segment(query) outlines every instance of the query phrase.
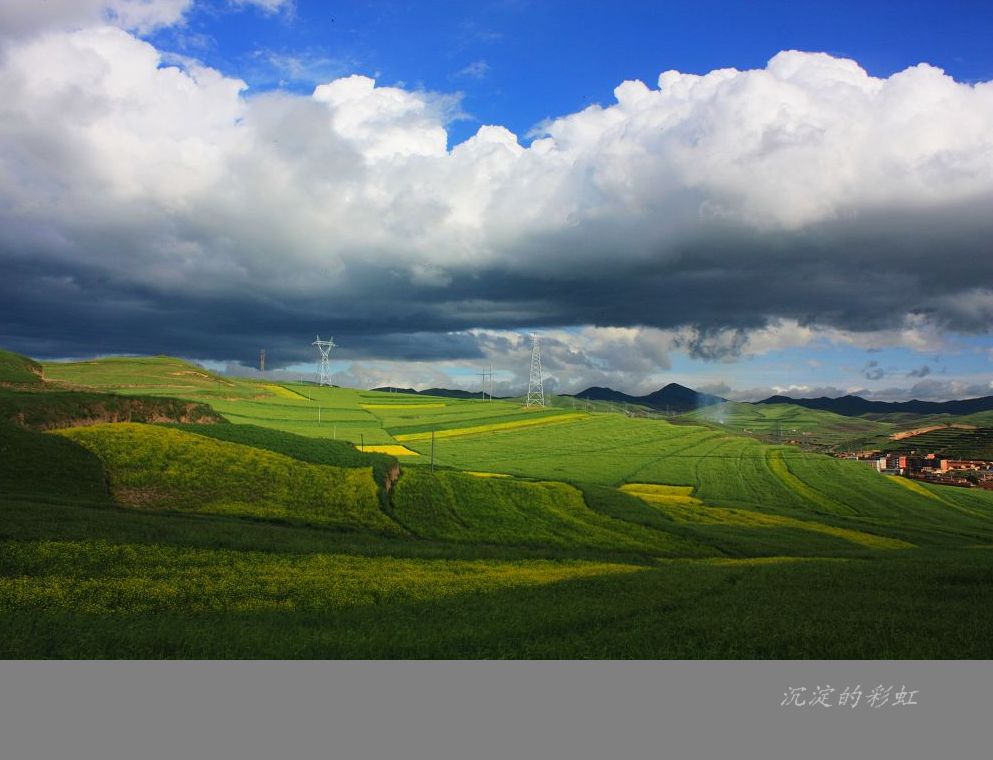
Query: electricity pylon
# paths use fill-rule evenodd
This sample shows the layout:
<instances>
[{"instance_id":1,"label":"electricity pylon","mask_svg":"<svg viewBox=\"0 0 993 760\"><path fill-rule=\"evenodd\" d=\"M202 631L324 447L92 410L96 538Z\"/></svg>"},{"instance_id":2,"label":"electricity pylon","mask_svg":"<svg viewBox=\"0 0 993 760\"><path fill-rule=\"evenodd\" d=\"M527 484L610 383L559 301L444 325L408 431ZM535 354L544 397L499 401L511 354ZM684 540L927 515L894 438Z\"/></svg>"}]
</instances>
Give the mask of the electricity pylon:
<instances>
[{"instance_id":1,"label":"electricity pylon","mask_svg":"<svg viewBox=\"0 0 993 760\"><path fill-rule=\"evenodd\" d=\"M544 407L545 403L542 380L542 375L539 342L539 336L535 333L531 333L532 345L532 353L529 380L528 392L525 407L539 406Z\"/></svg>"},{"instance_id":2,"label":"electricity pylon","mask_svg":"<svg viewBox=\"0 0 993 760\"><path fill-rule=\"evenodd\" d=\"M332 350L335 346L331 338L323 342L317 334L317 339L311 344L317 347L321 355L319 371L319 386L332 386L331 373L329 357Z\"/></svg>"}]
</instances>

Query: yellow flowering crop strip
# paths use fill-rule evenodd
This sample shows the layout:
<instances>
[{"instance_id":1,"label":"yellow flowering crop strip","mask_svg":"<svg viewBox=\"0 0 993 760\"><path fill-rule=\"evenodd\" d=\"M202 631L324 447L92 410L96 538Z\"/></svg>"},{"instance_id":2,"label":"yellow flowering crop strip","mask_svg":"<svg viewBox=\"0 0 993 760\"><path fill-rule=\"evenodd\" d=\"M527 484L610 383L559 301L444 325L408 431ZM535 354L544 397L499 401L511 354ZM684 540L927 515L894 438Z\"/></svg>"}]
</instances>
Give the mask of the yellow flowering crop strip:
<instances>
[{"instance_id":1,"label":"yellow flowering crop strip","mask_svg":"<svg viewBox=\"0 0 993 760\"><path fill-rule=\"evenodd\" d=\"M837 537L871 549L900 549L913 548L913 544L901 540L789 517L758 512L750 510L705 506L702 501L691 496L692 488L638 483L621 486L620 490L630 494L660 509L676 522L732 526L747 528L794 528Z\"/></svg>"},{"instance_id":2,"label":"yellow flowering crop strip","mask_svg":"<svg viewBox=\"0 0 993 760\"><path fill-rule=\"evenodd\" d=\"M926 497L943 505L959 512L983 519L986 517L985 513L959 505L949 501L928 489L922 484L901 476L887 476L887 479L913 492Z\"/></svg>"},{"instance_id":3,"label":"yellow flowering crop strip","mask_svg":"<svg viewBox=\"0 0 993 760\"><path fill-rule=\"evenodd\" d=\"M271 393L281 398L292 400L308 400L307 397L292 390L279 385L271 384L267 384L263 387Z\"/></svg>"},{"instance_id":4,"label":"yellow flowering crop strip","mask_svg":"<svg viewBox=\"0 0 993 760\"><path fill-rule=\"evenodd\" d=\"M768 469L785 485L795 493L810 503L816 505L825 511L835 514L855 514L855 510L831 499L816 491L805 482L791 472L780 451L771 450L766 453Z\"/></svg>"},{"instance_id":5,"label":"yellow flowering crop strip","mask_svg":"<svg viewBox=\"0 0 993 760\"><path fill-rule=\"evenodd\" d=\"M384 445L366 445L361 450L364 452L380 453L395 456L419 456L419 453L401 445L389 444Z\"/></svg>"},{"instance_id":6,"label":"yellow flowering crop strip","mask_svg":"<svg viewBox=\"0 0 993 760\"><path fill-rule=\"evenodd\" d=\"M577 412L533 419L523 419L477 426L439 430L434 432L435 438L446 438L460 436L474 435L483 433L507 430L518 428L567 422L588 417L585 413ZM415 433L395 435L396 440L406 442L430 440L433 434L429 431Z\"/></svg>"}]
</instances>

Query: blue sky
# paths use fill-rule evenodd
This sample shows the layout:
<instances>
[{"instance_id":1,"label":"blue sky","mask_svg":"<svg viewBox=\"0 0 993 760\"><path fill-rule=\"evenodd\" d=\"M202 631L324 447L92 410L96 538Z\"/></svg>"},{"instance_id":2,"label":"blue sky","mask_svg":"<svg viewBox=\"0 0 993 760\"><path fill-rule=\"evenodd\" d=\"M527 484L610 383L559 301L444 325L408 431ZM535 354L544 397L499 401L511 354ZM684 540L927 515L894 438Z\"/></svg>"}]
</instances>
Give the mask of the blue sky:
<instances>
[{"instance_id":1,"label":"blue sky","mask_svg":"<svg viewBox=\"0 0 993 760\"><path fill-rule=\"evenodd\" d=\"M450 142L462 142L482 124L501 124L522 136L545 119L611 100L614 87L627 78L653 82L665 68L698 74L721 68L759 68L781 49L820 51L857 60L870 74L884 77L920 62L932 63L964 82L993 80L993 54L988 38L993 28L993 4L986 2L792 2L788 0L602 3L588 0L498 0L494 2L327 2L295 0L277 14L256 8L235 9L218 0L195 7L184 28L170 28L150 37L163 48L182 50L232 75L243 77L257 90L281 87L309 93L315 85L333 77L360 72L385 84L465 94L462 103L467 118L450 125Z\"/></svg>"},{"instance_id":2,"label":"blue sky","mask_svg":"<svg viewBox=\"0 0 993 760\"><path fill-rule=\"evenodd\" d=\"M671 380L737 398L858 392L881 400L988 395L993 367L993 221L993 5L985 2L436 2L338 3L278 0L12 0L0 8L0 84L5 90L0 147L0 345L44 358L163 351L246 372L264 346L273 371L312 372L314 332L335 335L337 379L346 385L473 386L478 371L493 365L499 393L519 392L527 379L529 330L542 332L550 388L573 392L593 383L643 394Z\"/></svg>"}]
</instances>

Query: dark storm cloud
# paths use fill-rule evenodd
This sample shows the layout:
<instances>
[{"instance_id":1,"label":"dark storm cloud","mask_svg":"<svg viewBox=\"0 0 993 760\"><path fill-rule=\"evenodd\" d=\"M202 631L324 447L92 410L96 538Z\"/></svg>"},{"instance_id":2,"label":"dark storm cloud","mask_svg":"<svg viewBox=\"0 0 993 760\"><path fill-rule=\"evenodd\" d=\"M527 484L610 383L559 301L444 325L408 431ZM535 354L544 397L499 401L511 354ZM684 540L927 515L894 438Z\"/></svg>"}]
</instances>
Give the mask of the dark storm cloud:
<instances>
[{"instance_id":1,"label":"dark storm cloud","mask_svg":"<svg viewBox=\"0 0 993 760\"><path fill-rule=\"evenodd\" d=\"M973 240L993 239L993 226L982 217L961 222L962 240L946 238L940 248L949 253L937 273L933 250L912 238L918 225L907 219L902 233L881 244L872 223L867 234L854 225L842 234L825 229L823 236L777 234L762 241L749 234L736 250L733 240L716 239L695 249L632 263L621 260L604 272L508 272L505 268L453 273L445 286L415 284L386 260L349 264L340 276L348 287L332 284L326 293L289 298L270 295L263 284L240 288L222 282L216 290L165 288L81 262L40 260L7 262L0 288L6 345L41 356L160 352L223 360L244 360L266 346L271 367L313 359L309 343L317 332L334 335L340 358L450 359L480 357L479 347L469 335L451 335L471 328L510 329L580 324L674 328L689 325L696 329L675 336L672 344L696 358L718 360L738 355L746 344L749 331L763 326L770 317L858 332L899 328L904 313L920 314L948 329L971 331L988 329L981 293L973 310L962 307L976 282L993 281L993 257L984 257ZM903 271L874 267L874 256L900 258ZM546 257L568 260L569 251L547 247Z\"/></svg>"}]
</instances>

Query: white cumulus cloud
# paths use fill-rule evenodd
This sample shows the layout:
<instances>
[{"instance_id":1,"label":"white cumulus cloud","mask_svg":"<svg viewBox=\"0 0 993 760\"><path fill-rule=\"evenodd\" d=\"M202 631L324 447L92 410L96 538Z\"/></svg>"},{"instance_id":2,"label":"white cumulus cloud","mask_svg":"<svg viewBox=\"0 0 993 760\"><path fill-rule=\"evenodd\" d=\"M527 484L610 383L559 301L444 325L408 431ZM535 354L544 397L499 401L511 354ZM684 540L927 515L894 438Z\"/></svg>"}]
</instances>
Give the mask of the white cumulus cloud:
<instances>
[{"instance_id":1,"label":"white cumulus cloud","mask_svg":"<svg viewBox=\"0 0 993 760\"><path fill-rule=\"evenodd\" d=\"M178 23L193 4L193 0L5 0L0 6L0 35L24 35L50 29L63 30L109 23L141 34Z\"/></svg>"}]
</instances>

